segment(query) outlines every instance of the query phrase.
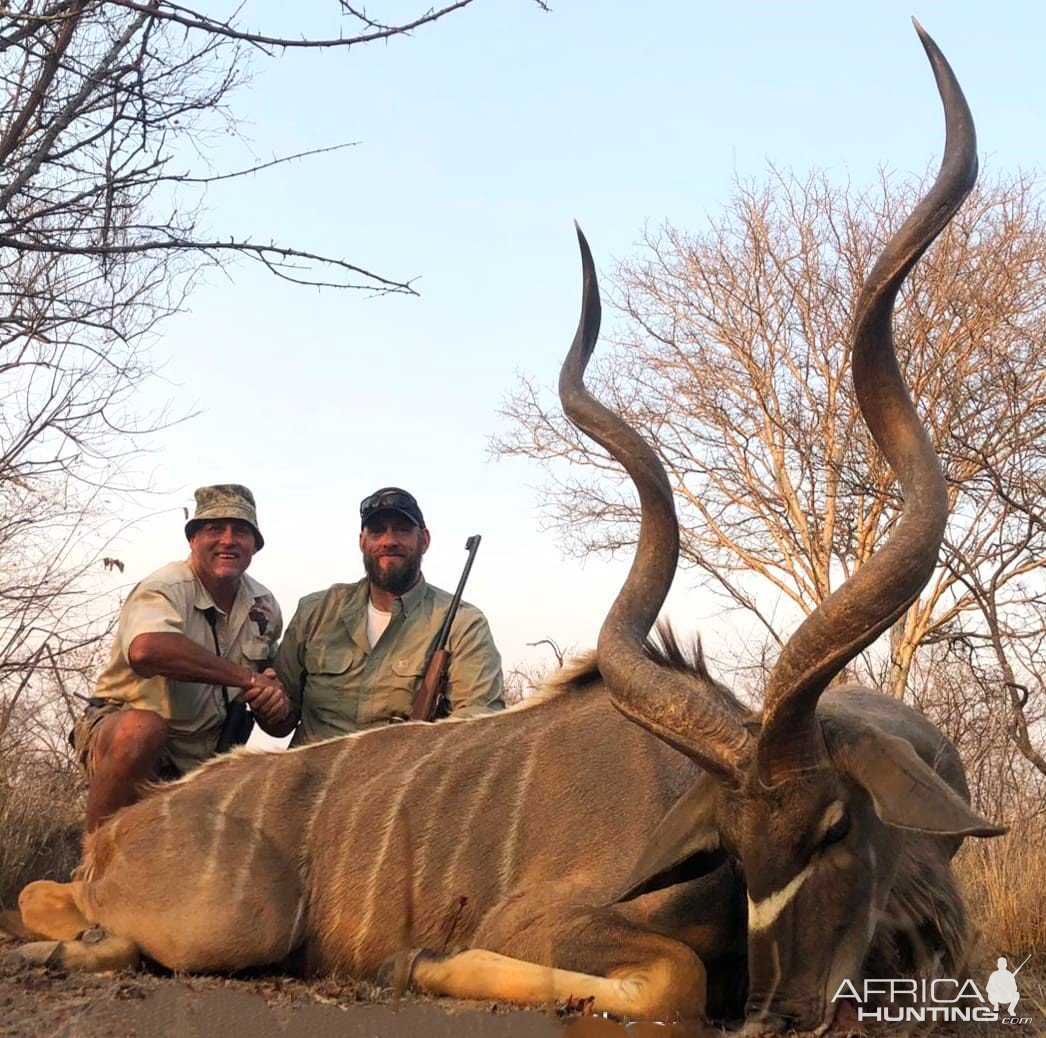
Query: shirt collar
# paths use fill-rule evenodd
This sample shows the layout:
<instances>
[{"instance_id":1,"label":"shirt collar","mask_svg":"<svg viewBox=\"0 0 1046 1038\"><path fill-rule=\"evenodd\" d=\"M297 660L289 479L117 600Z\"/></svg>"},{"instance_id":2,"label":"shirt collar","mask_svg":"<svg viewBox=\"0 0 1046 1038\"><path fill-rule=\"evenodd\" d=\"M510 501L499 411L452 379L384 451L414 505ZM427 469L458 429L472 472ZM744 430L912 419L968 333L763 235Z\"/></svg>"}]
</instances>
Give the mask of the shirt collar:
<instances>
[{"instance_id":1,"label":"shirt collar","mask_svg":"<svg viewBox=\"0 0 1046 1038\"><path fill-rule=\"evenodd\" d=\"M417 582L406 592L400 597L403 607L404 615L408 615L416 608L420 605L424 598L427 588L427 584L423 576L419 575Z\"/></svg>"},{"instance_id":2,"label":"shirt collar","mask_svg":"<svg viewBox=\"0 0 1046 1038\"><path fill-rule=\"evenodd\" d=\"M231 613L235 613L242 607L248 607L262 597L259 585L245 573L241 577ZM199 578L187 564L194 581L195 586L194 607L202 612L212 608L222 612L213 599L210 593Z\"/></svg>"},{"instance_id":3,"label":"shirt collar","mask_svg":"<svg viewBox=\"0 0 1046 1038\"><path fill-rule=\"evenodd\" d=\"M424 577L420 575L417 582L401 596L397 597L395 601L400 603L403 615L407 616L421 604L425 597L427 589L427 584ZM345 611L365 615L367 606L370 600L370 584L369 579L365 579L360 582L360 598L355 602L351 603L350 608ZM394 604L393 611L395 616L396 609Z\"/></svg>"}]
</instances>

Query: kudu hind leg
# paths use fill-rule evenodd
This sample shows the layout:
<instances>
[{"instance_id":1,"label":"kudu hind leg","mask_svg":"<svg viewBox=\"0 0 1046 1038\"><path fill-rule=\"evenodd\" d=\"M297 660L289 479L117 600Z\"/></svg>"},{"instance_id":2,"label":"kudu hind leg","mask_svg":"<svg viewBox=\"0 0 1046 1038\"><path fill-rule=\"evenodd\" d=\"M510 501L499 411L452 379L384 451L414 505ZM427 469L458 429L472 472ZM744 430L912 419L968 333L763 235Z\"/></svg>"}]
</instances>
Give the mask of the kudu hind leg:
<instances>
[{"instance_id":1,"label":"kudu hind leg","mask_svg":"<svg viewBox=\"0 0 1046 1038\"><path fill-rule=\"evenodd\" d=\"M482 949L472 949L448 956L423 951L415 954L404 979L426 993L459 998L504 1001L533 1006L564 1003L573 1000L593 998L593 1009L627 1019L669 1021L703 1018L706 1004L706 973L700 959L690 948L670 939L646 935L660 947L641 949L649 954L635 957L634 962L613 964L603 975L530 962Z\"/></svg>"},{"instance_id":2,"label":"kudu hind leg","mask_svg":"<svg viewBox=\"0 0 1046 1038\"><path fill-rule=\"evenodd\" d=\"M127 939L104 934L96 941L71 940L34 942L20 946L7 956L9 960L29 965L40 965L72 971L101 972L111 970L136 969L140 961L140 953L136 943Z\"/></svg>"},{"instance_id":3,"label":"kudu hind leg","mask_svg":"<svg viewBox=\"0 0 1046 1038\"><path fill-rule=\"evenodd\" d=\"M72 940L91 927L90 923L81 910L77 898L79 883L60 883L44 880L28 884L21 892L19 899L19 909L24 927L34 935L55 940Z\"/></svg>"},{"instance_id":4,"label":"kudu hind leg","mask_svg":"<svg viewBox=\"0 0 1046 1038\"><path fill-rule=\"evenodd\" d=\"M0 938L9 938L25 940L30 940L37 936L26 927L19 911L15 910L0 910Z\"/></svg>"},{"instance_id":5,"label":"kudu hind leg","mask_svg":"<svg viewBox=\"0 0 1046 1038\"><path fill-rule=\"evenodd\" d=\"M80 884L74 882L65 884L48 881L37 881L24 888L19 897L19 907L22 923L27 933L52 939L22 945L11 954L12 959L31 965L43 965L72 970L98 971L136 967L139 961L139 951L133 941L102 934L98 939L83 941L77 939L92 926L79 905Z\"/></svg>"}]
</instances>

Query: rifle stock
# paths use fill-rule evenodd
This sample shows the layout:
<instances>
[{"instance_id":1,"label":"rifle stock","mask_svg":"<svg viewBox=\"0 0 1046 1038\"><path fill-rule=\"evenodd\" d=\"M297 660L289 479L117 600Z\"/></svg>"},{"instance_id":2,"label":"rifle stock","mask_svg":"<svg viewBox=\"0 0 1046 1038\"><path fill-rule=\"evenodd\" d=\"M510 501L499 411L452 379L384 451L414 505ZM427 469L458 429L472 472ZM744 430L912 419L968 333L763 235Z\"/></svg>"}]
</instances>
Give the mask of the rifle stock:
<instances>
[{"instance_id":1,"label":"rifle stock","mask_svg":"<svg viewBox=\"0 0 1046 1038\"><path fill-rule=\"evenodd\" d=\"M411 719L431 721L436 719L445 700L445 686L450 653L446 648L435 650L431 656L412 710Z\"/></svg>"},{"instance_id":2,"label":"rifle stock","mask_svg":"<svg viewBox=\"0 0 1046 1038\"><path fill-rule=\"evenodd\" d=\"M450 653L447 647L452 624L460 605L461 597L481 539L481 535L472 535L466 542L465 546L468 556L458 585L438 634L410 715L412 720L434 721L439 717L449 713L449 705L446 700L445 690Z\"/></svg>"}]
</instances>

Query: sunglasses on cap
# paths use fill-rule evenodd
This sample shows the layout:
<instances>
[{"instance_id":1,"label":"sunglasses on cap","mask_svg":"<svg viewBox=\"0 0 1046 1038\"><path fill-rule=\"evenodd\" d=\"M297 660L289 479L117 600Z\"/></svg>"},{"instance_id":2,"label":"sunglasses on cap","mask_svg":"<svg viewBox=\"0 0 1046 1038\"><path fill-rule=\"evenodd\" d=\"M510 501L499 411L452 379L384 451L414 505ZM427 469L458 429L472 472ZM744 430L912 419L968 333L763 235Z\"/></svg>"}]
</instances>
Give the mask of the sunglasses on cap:
<instances>
[{"instance_id":1,"label":"sunglasses on cap","mask_svg":"<svg viewBox=\"0 0 1046 1038\"><path fill-rule=\"evenodd\" d=\"M398 488L385 488L362 500L360 507L361 524L365 525L370 517L378 512L388 510L399 512L409 518L419 526L424 527L425 523L418 503L412 495Z\"/></svg>"}]
</instances>

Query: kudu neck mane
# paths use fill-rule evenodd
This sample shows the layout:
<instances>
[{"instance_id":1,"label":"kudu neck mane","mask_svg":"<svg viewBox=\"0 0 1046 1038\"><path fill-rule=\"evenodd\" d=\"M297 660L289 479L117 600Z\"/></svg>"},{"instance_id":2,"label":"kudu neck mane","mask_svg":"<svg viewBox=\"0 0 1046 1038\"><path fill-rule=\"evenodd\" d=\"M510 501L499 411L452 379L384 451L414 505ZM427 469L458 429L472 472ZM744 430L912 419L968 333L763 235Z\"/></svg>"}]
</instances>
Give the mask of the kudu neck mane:
<instances>
[{"instance_id":1,"label":"kudu neck mane","mask_svg":"<svg viewBox=\"0 0 1046 1038\"><path fill-rule=\"evenodd\" d=\"M682 646L671 624L661 621L643 644L644 655L657 666L674 671L694 681L702 695L715 694L722 708L734 715L742 725L753 720L756 714L739 700L730 690L715 679L708 670L699 638L695 637L690 645ZM603 680L598 667L596 651L591 650L577 656L550 675L543 683L535 699L544 699L588 687Z\"/></svg>"}]
</instances>

